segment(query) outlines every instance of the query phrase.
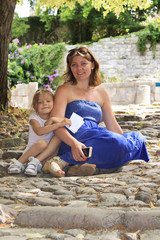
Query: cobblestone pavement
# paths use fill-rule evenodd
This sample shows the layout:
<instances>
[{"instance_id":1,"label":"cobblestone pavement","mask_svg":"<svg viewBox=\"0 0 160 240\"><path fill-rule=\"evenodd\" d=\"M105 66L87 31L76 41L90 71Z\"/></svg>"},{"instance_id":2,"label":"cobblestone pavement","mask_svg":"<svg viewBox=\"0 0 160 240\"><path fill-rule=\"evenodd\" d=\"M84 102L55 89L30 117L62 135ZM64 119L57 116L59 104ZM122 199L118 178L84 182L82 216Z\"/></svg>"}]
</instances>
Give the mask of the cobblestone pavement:
<instances>
[{"instance_id":1,"label":"cobblestone pavement","mask_svg":"<svg viewBox=\"0 0 160 240\"><path fill-rule=\"evenodd\" d=\"M19 128L20 138L15 137L9 138L4 133L0 132L0 177L0 223L0 239L7 240L39 239L70 240L74 239L95 240L160 240L160 134L160 105L143 106L132 105L128 106L114 106L113 109L119 123L125 132L132 131L139 131L146 136L146 143L150 158L150 162L146 163L140 160L134 160L120 168L102 171L98 170L94 176L84 177L71 177L55 178L48 174L41 173L36 177L27 177L22 174L20 175L9 176L6 172L8 166L11 158L17 156L21 153L24 142L19 140L26 137L26 133ZM7 120L0 116L1 125Z\"/></svg>"}]
</instances>

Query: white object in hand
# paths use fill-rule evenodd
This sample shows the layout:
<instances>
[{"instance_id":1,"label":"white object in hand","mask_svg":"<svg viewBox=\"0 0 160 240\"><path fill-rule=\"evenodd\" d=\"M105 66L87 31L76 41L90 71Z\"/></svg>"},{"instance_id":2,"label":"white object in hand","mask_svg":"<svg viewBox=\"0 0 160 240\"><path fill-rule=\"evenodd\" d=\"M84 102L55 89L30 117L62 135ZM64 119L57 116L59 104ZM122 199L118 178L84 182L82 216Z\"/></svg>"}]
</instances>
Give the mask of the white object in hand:
<instances>
[{"instance_id":1,"label":"white object in hand","mask_svg":"<svg viewBox=\"0 0 160 240\"><path fill-rule=\"evenodd\" d=\"M70 127L67 125L66 124L66 128L67 128L74 133L76 133L78 130L83 124L84 123L83 118L74 112L73 112L70 118L70 119L72 123Z\"/></svg>"}]
</instances>

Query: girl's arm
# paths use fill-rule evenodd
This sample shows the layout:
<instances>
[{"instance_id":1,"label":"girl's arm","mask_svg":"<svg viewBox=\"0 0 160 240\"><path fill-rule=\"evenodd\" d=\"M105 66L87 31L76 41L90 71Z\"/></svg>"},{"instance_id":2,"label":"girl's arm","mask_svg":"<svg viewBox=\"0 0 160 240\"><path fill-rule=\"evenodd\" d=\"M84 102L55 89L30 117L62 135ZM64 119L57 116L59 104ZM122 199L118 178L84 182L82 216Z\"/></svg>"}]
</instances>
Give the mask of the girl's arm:
<instances>
[{"instance_id":1,"label":"girl's arm","mask_svg":"<svg viewBox=\"0 0 160 240\"><path fill-rule=\"evenodd\" d=\"M55 132L56 135L64 142L71 147L71 149L73 157L76 161L85 161L85 156L82 151L82 148L85 148L85 145L76 140L65 128L58 128ZM68 102L68 97L71 93L68 86L64 84L57 89L55 97L55 101L53 109L51 113L51 117L57 117L64 118L67 104Z\"/></svg>"},{"instance_id":2,"label":"girl's arm","mask_svg":"<svg viewBox=\"0 0 160 240\"><path fill-rule=\"evenodd\" d=\"M30 123L35 133L39 136L41 136L55 130L60 127L64 127L67 124L71 125L71 121L68 119L64 119L63 117L63 120L59 122L55 123L51 125L48 125L41 127L38 121L34 119L32 119L31 118Z\"/></svg>"},{"instance_id":3,"label":"girl's arm","mask_svg":"<svg viewBox=\"0 0 160 240\"><path fill-rule=\"evenodd\" d=\"M62 117L64 118L52 117L50 117L45 123L45 125L51 125L57 123L61 123L62 126L64 126L68 124L70 127L71 125L71 120L67 118Z\"/></svg>"},{"instance_id":4,"label":"girl's arm","mask_svg":"<svg viewBox=\"0 0 160 240\"><path fill-rule=\"evenodd\" d=\"M116 119L114 115L112 110L111 103L109 96L106 90L102 87L101 88L100 86L101 96L103 100L102 110L103 116L103 120L105 124L107 129L114 132L121 134L123 133L123 132Z\"/></svg>"}]
</instances>

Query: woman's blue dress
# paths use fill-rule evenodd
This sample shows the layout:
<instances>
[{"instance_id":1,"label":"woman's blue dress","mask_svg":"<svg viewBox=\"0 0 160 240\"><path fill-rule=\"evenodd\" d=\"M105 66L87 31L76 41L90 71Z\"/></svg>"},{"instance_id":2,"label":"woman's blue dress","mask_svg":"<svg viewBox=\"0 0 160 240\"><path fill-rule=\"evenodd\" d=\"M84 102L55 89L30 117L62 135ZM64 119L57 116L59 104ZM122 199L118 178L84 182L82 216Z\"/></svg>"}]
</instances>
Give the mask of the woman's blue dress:
<instances>
[{"instance_id":1,"label":"woman's blue dress","mask_svg":"<svg viewBox=\"0 0 160 240\"><path fill-rule=\"evenodd\" d=\"M68 130L76 139L87 146L92 146L93 148L92 157L87 159L87 163L91 163L96 164L96 168L107 169L113 168L121 166L127 162L131 160L141 159L147 162L149 161L149 158L145 144L145 137L138 132L133 132L121 134L115 133L106 129L107 128L99 127L98 125L102 119L102 112L101 108L99 104L95 102L82 100L76 100L68 104L66 110L65 117L70 118L73 112L83 117L84 123L75 134L74 134ZM81 164L85 162L76 162L73 158L70 147L62 141L59 151L58 155L65 161L71 164Z\"/></svg>"}]
</instances>

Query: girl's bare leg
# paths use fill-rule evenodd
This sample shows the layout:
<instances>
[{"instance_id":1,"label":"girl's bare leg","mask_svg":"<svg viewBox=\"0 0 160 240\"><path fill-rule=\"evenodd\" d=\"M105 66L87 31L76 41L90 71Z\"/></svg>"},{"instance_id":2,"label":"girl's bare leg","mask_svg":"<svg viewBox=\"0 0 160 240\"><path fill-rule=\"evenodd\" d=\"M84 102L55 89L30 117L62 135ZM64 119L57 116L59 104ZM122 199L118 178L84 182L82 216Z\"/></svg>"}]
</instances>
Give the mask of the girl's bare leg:
<instances>
[{"instance_id":1,"label":"girl's bare leg","mask_svg":"<svg viewBox=\"0 0 160 240\"><path fill-rule=\"evenodd\" d=\"M60 140L57 136L53 136L53 137L47 146L45 150L40 153L40 154L35 157L41 162L44 160L45 160L50 157L52 157L58 154L59 146L61 141Z\"/></svg>"},{"instance_id":2,"label":"girl's bare leg","mask_svg":"<svg viewBox=\"0 0 160 240\"><path fill-rule=\"evenodd\" d=\"M44 140L39 140L39 141L32 145L28 150L24 152L18 160L20 162L23 164L27 162L28 162L28 158L31 156L35 157L36 156L42 152L45 151L46 147L47 149L47 142Z\"/></svg>"}]
</instances>

